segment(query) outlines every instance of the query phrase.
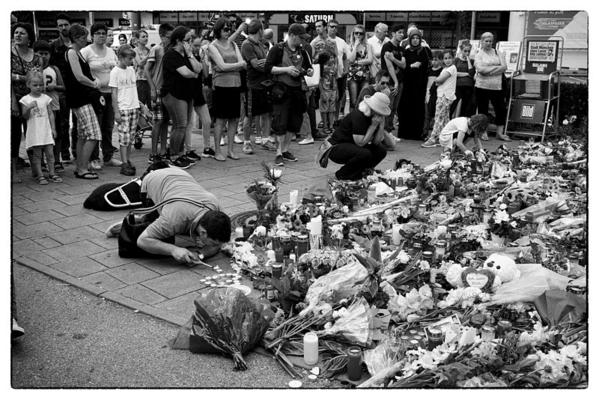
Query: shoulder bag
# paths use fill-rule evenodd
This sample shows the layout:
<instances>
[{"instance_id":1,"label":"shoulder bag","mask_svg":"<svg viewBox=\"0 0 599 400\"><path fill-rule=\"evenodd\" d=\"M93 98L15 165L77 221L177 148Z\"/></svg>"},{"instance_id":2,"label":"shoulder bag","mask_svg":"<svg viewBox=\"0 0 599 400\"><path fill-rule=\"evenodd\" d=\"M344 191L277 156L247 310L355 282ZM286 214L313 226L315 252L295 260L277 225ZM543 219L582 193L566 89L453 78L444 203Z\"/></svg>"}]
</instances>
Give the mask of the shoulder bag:
<instances>
[{"instance_id":1,"label":"shoulder bag","mask_svg":"<svg viewBox=\"0 0 599 400\"><path fill-rule=\"evenodd\" d=\"M124 258L152 258L161 257L158 255L149 253L137 246L137 241L142 232L160 216L157 210L168 204L176 202L185 202L203 208L209 208L205 205L195 201L183 198L173 198L164 201L151 207L137 209L131 211L124 217L118 239L118 245L119 257ZM174 236L166 239L160 239L163 241L172 244L176 241Z\"/></svg>"}]
</instances>

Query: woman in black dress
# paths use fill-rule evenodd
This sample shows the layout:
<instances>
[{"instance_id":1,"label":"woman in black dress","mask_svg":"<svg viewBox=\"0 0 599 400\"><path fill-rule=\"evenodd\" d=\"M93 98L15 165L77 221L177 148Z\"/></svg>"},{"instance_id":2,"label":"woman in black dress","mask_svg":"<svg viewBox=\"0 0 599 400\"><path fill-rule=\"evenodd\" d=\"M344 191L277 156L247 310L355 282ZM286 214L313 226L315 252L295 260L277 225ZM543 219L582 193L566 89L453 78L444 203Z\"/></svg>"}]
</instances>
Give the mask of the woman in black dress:
<instances>
[{"instance_id":1,"label":"woman in black dress","mask_svg":"<svg viewBox=\"0 0 599 400\"><path fill-rule=\"evenodd\" d=\"M404 71L404 86L399 108L399 137L406 139L416 140L420 140L422 135L424 120L426 86L427 82L427 72L429 60L427 52L421 43L422 39L420 31L416 29L409 30L408 44L404 54L406 61L406 67Z\"/></svg>"}]
</instances>

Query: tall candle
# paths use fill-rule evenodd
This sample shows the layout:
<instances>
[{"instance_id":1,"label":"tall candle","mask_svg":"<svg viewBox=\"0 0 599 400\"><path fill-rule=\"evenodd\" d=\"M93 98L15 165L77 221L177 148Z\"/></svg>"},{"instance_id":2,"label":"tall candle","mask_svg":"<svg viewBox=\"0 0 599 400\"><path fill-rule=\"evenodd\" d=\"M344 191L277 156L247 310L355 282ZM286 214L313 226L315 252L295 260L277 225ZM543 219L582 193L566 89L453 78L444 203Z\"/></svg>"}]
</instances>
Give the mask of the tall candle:
<instances>
[{"instance_id":1,"label":"tall candle","mask_svg":"<svg viewBox=\"0 0 599 400\"><path fill-rule=\"evenodd\" d=\"M399 245L401 241L400 226L399 224L393 224L392 229L392 243L395 245Z\"/></svg>"},{"instance_id":2,"label":"tall candle","mask_svg":"<svg viewBox=\"0 0 599 400\"><path fill-rule=\"evenodd\" d=\"M303 343L304 345L304 362L309 365L315 365L318 361L318 336L313 332L309 332L304 335Z\"/></svg>"}]
</instances>

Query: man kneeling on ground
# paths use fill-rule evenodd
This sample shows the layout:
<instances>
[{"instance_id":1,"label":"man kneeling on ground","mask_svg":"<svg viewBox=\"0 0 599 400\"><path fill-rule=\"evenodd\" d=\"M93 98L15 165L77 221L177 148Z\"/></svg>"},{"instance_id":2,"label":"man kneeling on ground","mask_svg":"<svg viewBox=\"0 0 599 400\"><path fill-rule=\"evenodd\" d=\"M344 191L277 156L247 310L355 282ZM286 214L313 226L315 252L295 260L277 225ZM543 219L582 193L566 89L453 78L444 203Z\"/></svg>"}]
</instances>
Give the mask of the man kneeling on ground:
<instances>
[{"instance_id":1,"label":"man kneeling on ground","mask_svg":"<svg viewBox=\"0 0 599 400\"><path fill-rule=\"evenodd\" d=\"M158 209L159 217L142 232L137 241L138 248L152 254L171 256L180 263L189 263L213 256L218 253L222 245L230 240L231 234L231 222L228 216L220 210L217 199L214 195L205 190L190 174L178 168L166 168L152 171L143 177L141 188L142 200L149 199L158 204L166 200L176 198L183 198L200 203L203 207L181 201L176 201ZM201 250L200 254L164 241L179 234L191 236L196 244ZM114 235L115 228L110 227L110 232Z\"/></svg>"}]
</instances>

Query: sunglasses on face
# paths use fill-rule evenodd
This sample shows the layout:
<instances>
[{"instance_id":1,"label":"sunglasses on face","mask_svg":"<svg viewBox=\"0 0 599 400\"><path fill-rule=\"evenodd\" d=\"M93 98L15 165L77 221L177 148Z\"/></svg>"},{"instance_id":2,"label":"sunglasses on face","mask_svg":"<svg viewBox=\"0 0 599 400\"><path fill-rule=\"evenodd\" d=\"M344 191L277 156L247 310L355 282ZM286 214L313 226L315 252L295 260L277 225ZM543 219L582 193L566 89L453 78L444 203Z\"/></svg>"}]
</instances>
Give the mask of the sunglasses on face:
<instances>
[{"instance_id":1,"label":"sunglasses on face","mask_svg":"<svg viewBox=\"0 0 599 400\"><path fill-rule=\"evenodd\" d=\"M334 29L338 28L337 27L337 25L329 25L329 28Z\"/></svg>"},{"instance_id":2,"label":"sunglasses on face","mask_svg":"<svg viewBox=\"0 0 599 400\"><path fill-rule=\"evenodd\" d=\"M382 86L388 86L389 84L389 82L387 81L381 81L380 84Z\"/></svg>"},{"instance_id":3,"label":"sunglasses on face","mask_svg":"<svg viewBox=\"0 0 599 400\"><path fill-rule=\"evenodd\" d=\"M364 35L364 32L354 32L355 35Z\"/></svg>"}]
</instances>

